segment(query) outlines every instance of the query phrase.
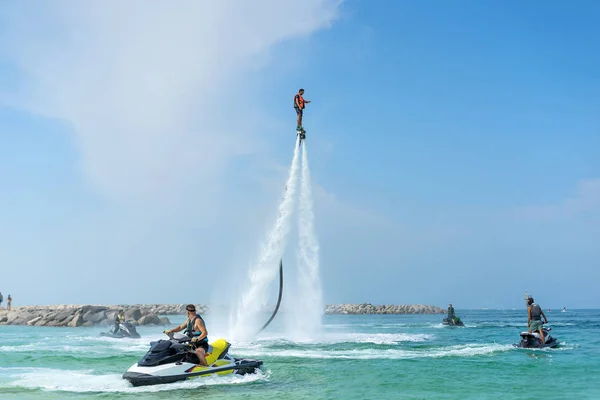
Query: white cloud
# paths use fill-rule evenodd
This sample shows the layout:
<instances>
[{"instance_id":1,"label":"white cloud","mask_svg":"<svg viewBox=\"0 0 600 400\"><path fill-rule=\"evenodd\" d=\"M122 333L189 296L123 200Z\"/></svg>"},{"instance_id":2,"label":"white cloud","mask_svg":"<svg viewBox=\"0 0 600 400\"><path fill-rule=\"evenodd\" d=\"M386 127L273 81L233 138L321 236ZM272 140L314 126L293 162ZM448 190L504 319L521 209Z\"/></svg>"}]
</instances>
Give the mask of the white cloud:
<instances>
[{"instance_id":1,"label":"white cloud","mask_svg":"<svg viewBox=\"0 0 600 400\"><path fill-rule=\"evenodd\" d=\"M573 195L556 204L538 205L519 207L515 210L515 214L521 218L537 220L561 220L593 215L600 216L600 179L585 179L578 182L577 189Z\"/></svg>"},{"instance_id":2,"label":"white cloud","mask_svg":"<svg viewBox=\"0 0 600 400\"><path fill-rule=\"evenodd\" d=\"M120 200L169 202L201 183L217 182L223 167L234 157L242 153L256 151L240 135L247 135L257 117L258 107L244 95L246 73L260 66L273 47L287 40L308 35L329 25L336 19L340 0L307 0L300 2L273 0L236 1L228 0L175 2L159 1L62 1L43 4L25 1L3 6L3 33L0 39L0 49L21 71L26 80L15 93L4 94L4 100L37 113L67 122L73 129L74 138L81 152L85 175L93 185L103 193Z\"/></svg>"}]
</instances>

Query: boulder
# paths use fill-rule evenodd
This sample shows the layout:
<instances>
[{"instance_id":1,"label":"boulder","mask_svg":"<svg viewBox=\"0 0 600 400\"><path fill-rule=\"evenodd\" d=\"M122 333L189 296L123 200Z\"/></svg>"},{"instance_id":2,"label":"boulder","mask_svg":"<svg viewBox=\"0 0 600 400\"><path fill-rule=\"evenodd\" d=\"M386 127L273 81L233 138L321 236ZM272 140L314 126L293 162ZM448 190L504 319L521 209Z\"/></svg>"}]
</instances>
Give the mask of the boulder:
<instances>
[{"instance_id":1,"label":"boulder","mask_svg":"<svg viewBox=\"0 0 600 400\"><path fill-rule=\"evenodd\" d=\"M141 310L138 308L132 308L134 309L129 309L125 311L125 314L126 320L135 320L135 321L139 320L142 316Z\"/></svg>"},{"instance_id":2,"label":"boulder","mask_svg":"<svg viewBox=\"0 0 600 400\"><path fill-rule=\"evenodd\" d=\"M93 314L97 313L101 311L105 311L109 309L107 308L109 307L105 306L86 305L81 307L81 311L84 316L87 312L91 312Z\"/></svg>"},{"instance_id":3,"label":"boulder","mask_svg":"<svg viewBox=\"0 0 600 400\"><path fill-rule=\"evenodd\" d=\"M141 317L137 322L138 325L156 325L160 324L160 319L155 315L152 314Z\"/></svg>"},{"instance_id":4,"label":"boulder","mask_svg":"<svg viewBox=\"0 0 600 400\"><path fill-rule=\"evenodd\" d=\"M68 324L69 327L77 327L82 325L83 321L83 319L80 312L77 312Z\"/></svg>"},{"instance_id":5,"label":"boulder","mask_svg":"<svg viewBox=\"0 0 600 400\"><path fill-rule=\"evenodd\" d=\"M85 312L83 316L84 321L87 322L97 323L105 319L106 319L106 311L104 310L100 310L96 311L94 310L90 310L86 312Z\"/></svg>"},{"instance_id":6,"label":"boulder","mask_svg":"<svg viewBox=\"0 0 600 400\"><path fill-rule=\"evenodd\" d=\"M63 310L58 312L57 312L55 318L54 316L54 321L57 323L62 325L64 322L64 324L68 323L68 321L74 314L72 310Z\"/></svg>"},{"instance_id":7,"label":"boulder","mask_svg":"<svg viewBox=\"0 0 600 400\"><path fill-rule=\"evenodd\" d=\"M31 326L36 324L37 322L42 320L42 317L40 316L37 317L32 319L27 322L27 325Z\"/></svg>"}]
</instances>

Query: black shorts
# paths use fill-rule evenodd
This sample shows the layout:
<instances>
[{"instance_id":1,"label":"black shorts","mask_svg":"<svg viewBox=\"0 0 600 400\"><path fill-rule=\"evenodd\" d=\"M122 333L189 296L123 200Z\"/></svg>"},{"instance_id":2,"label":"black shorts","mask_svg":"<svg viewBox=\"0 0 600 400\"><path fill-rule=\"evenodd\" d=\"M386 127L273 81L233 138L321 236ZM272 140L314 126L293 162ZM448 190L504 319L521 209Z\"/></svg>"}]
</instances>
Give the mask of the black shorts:
<instances>
[{"instance_id":1,"label":"black shorts","mask_svg":"<svg viewBox=\"0 0 600 400\"><path fill-rule=\"evenodd\" d=\"M302 116L303 114L303 110L297 107L295 107L295 108L297 115L298 115Z\"/></svg>"},{"instance_id":2,"label":"black shorts","mask_svg":"<svg viewBox=\"0 0 600 400\"><path fill-rule=\"evenodd\" d=\"M202 340L203 341L199 341L193 342L193 346L194 350L198 349L199 348L203 348L205 352L208 352L209 344L208 346L208 341Z\"/></svg>"}]
</instances>

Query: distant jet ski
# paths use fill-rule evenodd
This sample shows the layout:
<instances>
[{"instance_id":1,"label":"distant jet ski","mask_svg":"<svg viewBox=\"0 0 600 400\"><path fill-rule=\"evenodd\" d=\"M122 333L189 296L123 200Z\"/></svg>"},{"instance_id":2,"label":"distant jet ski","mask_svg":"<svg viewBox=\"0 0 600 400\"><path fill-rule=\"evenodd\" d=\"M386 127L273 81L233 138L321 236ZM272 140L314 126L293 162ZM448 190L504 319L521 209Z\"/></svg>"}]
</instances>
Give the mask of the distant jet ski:
<instances>
[{"instance_id":1,"label":"distant jet ski","mask_svg":"<svg viewBox=\"0 0 600 400\"><path fill-rule=\"evenodd\" d=\"M543 327L542 330L544 334L545 342L543 345L539 332L531 332L525 331L520 333L521 339L520 344L514 344L515 347L528 348L547 348L545 347L553 348L557 347L559 344L556 338L552 337L550 334L551 327Z\"/></svg>"},{"instance_id":2,"label":"distant jet ski","mask_svg":"<svg viewBox=\"0 0 600 400\"><path fill-rule=\"evenodd\" d=\"M138 334L134 325L129 322L120 322L117 328L113 325L108 332L104 332L100 333L100 336L105 336L115 338L138 338L142 337Z\"/></svg>"},{"instance_id":3,"label":"distant jet ski","mask_svg":"<svg viewBox=\"0 0 600 400\"><path fill-rule=\"evenodd\" d=\"M443 325L456 326L464 326L464 324L458 317L454 319L444 318L443 321Z\"/></svg>"}]
</instances>

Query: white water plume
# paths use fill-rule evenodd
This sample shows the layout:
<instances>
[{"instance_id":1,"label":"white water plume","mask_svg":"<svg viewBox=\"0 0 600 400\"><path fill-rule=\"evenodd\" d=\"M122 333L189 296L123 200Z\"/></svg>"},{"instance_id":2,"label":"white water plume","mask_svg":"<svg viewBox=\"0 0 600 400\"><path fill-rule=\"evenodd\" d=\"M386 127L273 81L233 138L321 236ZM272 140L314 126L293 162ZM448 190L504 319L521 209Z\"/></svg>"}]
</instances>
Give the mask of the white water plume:
<instances>
[{"instance_id":1,"label":"white water plume","mask_svg":"<svg viewBox=\"0 0 600 400\"><path fill-rule=\"evenodd\" d=\"M293 335L311 338L320 332L322 316L324 309L319 270L319 245L315 230L314 221L313 202L306 144L303 148L302 159L298 224L299 247L297 253L298 297L292 304L293 309L288 318L288 325L292 325L292 329L288 329Z\"/></svg>"},{"instance_id":2,"label":"white water plume","mask_svg":"<svg viewBox=\"0 0 600 400\"><path fill-rule=\"evenodd\" d=\"M290 230L289 222L293 207L296 190L300 148L298 144L299 138L297 138L292 162L282 200L279 206L279 213L276 221L268 237L267 242L261 249L259 260L250 271L250 280L249 289L242 296L235 313L234 319L230 325L232 327L230 337L238 339L244 338L257 331L263 321L257 316L267 304L268 287L274 280L279 268L279 261L283 254L285 247L285 240Z\"/></svg>"}]
</instances>

